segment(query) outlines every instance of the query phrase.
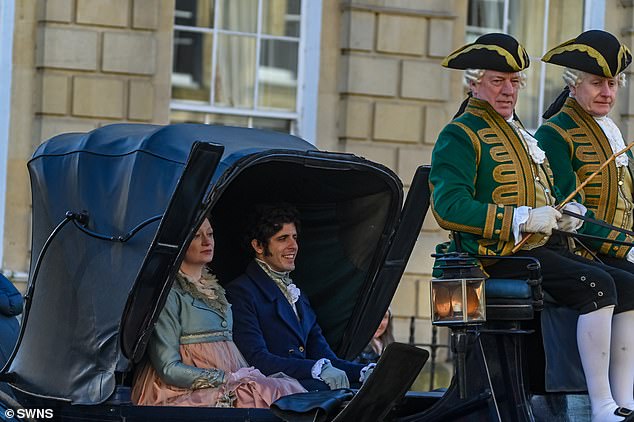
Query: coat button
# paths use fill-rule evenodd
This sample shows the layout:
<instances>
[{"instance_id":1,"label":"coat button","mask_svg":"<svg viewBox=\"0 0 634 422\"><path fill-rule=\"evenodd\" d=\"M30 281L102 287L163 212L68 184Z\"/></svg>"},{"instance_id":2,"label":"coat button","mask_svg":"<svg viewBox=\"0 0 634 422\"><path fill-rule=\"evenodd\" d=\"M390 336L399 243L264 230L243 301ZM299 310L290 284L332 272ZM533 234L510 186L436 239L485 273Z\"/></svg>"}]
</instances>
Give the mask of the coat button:
<instances>
[{"instance_id":1,"label":"coat button","mask_svg":"<svg viewBox=\"0 0 634 422\"><path fill-rule=\"evenodd\" d=\"M494 231L494 235L495 233L496 235L501 233L501 230L499 229L495 229Z\"/></svg>"},{"instance_id":2,"label":"coat button","mask_svg":"<svg viewBox=\"0 0 634 422\"><path fill-rule=\"evenodd\" d=\"M288 352L290 354L292 354L296 351L293 349L289 349Z\"/></svg>"},{"instance_id":3,"label":"coat button","mask_svg":"<svg viewBox=\"0 0 634 422\"><path fill-rule=\"evenodd\" d=\"M600 297L602 297L603 296L603 292L601 291L600 291L596 294Z\"/></svg>"},{"instance_id":4,"label":"coat button","mask_svg":"<svg viewBox=\"0 0 634 422\"><path fill-rule=\"evenodd\" d=\"M497 219L502 220L503 218L503 213L499 213L496 215Z\"/></svg>"},{"instance_id":5,"label":"coat button","mask_svg":"<svg viewBox=\"0 0 634 422\"><path fill-rule=\"evenodd\" d=\"M303 353L305 349L304 348L303 346L299 346L298 350Z\"/></svg>"},{"instance_id":6,"label":"coat button","mask_svg":"<svg viewBox=\"0 0 634 422\"><path fill-rule=\"evenodd\" d=\"M222 328L223 327L227 327L227 322L223 320L221 323Z\"/></svg>"}]
</instances>

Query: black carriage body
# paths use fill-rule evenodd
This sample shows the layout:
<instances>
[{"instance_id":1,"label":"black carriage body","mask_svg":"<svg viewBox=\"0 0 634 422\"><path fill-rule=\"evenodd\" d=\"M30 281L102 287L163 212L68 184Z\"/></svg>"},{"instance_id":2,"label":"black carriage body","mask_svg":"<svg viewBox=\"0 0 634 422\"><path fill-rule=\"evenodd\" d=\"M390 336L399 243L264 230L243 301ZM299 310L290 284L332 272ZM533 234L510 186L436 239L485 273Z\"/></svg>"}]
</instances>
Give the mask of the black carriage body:
<instances>
[{"instance_id":1,"label":"black carriage body","mask_svg":"<svg viewBox=\"0 0 634 422\"><path fill-rule=\"evenodd\" d=\"M116 420L139 414L144 408L112 407L113 394L143 356L147 341L184 253L185 246L206 214L211 215L215 229L216 253L212 266L224 284L241 273L248 259L240 246L245 217L253 203L280 201L295 203L301 214L302 228L295 280L310 298L327 339L341 357L352 358L367 344L392 298L418 235L427 206L427 195L410 196L402 207L402 183L392 171L381 165L350 154L320 152L302 139L283 134L251 129L190 124L168 126L119 124L106 126L87 134L62 134L41 145L29 163L33 203L33 230L31 276L20 340L2 375L29 400L39 398L38 405L54 405L61 413L110 415ZM272 416L268 411L234 412L235 419L225 419L218 408L218 420L266 420ZM46 241L59 223L68 220L68 211L85 217L62 226L54 239ZM427 187L420 174L411 185L412 192ZM46 244L47 248L38 270L35 263ZM91 236L87 231L105 236L111 240ZM187 409L193 419L197 409Z\"/></svg>"}]
</instances>

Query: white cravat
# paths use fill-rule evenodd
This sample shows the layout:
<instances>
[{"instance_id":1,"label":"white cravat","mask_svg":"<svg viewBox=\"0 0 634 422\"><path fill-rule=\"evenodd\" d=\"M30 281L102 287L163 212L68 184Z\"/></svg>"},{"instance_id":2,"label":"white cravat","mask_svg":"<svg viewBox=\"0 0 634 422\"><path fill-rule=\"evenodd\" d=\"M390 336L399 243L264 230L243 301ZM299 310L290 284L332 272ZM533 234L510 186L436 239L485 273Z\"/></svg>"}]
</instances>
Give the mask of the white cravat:
<instances>
[{"instance_id":1,"label":"white cravat","mask_svg":"<svg viewBox=\"0 0 634 422\"><path fill-rule=\"evenodd\" d=\"M606 116L594 117L595 120L599 125L608 139L613 153L615 153L621 150L626 146L621 133L619 129L610 117ZM628 162L628 158L626 154L621 154L615 158L615 163L617 167L627 166Z\"/></svg>"},{"instance_id":2,"label":"white cravat","mask_svg":"<svg viewBox=\"0 0 634 422\"><path fill-rule=\"evenodd\" d=\"M534 163L540 165L545 161L545 153L538 145L538 141L528 132L524 128L512 118L506 121L517 130L522 137L528 150L530 156Z\"/></svg>"}]
</instances>

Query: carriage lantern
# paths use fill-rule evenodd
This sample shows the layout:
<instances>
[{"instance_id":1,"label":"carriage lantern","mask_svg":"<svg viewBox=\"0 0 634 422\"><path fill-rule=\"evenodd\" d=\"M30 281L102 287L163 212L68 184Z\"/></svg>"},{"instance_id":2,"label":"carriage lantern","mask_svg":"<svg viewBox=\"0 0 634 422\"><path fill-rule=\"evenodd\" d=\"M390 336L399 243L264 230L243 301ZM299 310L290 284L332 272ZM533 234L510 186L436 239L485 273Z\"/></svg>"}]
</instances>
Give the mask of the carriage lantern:
<instances>
[{"instance_id":1,"label":"carriage lantern","mask_svg":"<svg viewBox=\"0 0 634 422\"><path fill-rule=\"evenodd\" d=\"M441 273L440 277L431 280L431 302L432 324L442 326L450 326L478 324L486 322L485 293L484 282L486 277L475 259L464 253L452 253L440 255L433 255L437 258L433 273Z\"/></svg>"}]
</instances>

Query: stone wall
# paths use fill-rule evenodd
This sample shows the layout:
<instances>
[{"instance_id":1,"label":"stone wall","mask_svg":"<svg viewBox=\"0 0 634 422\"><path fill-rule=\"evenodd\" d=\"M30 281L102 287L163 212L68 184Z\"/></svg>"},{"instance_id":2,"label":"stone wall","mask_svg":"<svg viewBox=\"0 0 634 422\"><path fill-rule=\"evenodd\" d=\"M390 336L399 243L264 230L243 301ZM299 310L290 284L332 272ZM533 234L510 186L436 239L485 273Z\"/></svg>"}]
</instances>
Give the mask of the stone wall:
<instances>
[{"instance_id":1,"label":"stone wall","mask_svg":"<svg viewBox=\"0 0 634 422\"><path fill-rule=\"evenodd\" d=\"M167 123L169 112L171 61L174 0L16 0L16 20L14 42L14 72L11 111L11 134L4 247L5 255L2 267L6 272L19 274L28 271L30 236L30 196L26 163L39 143L57 134L72 131L88 131L103 125L118 122Z\"/></svg>"},{"instance_id":2,"label":"stone wall","mask_svg":"<svg viewBox=\"0 0 634 422\"><path fill-rule=\"evenodd\" d=\"M323 134L335 126L339 149L359 155L383 164L395 171L407 186L410 182L417 167L422 164L429 164L434 143L439 132L455 113L462 98L461 73L441 68L440 61L451 51L463 44L466 16L466 0L432 0L424 1L402 0L359 0L340 2L338 10L325 4L323 22L333 21L339 22L340 34L327 33L322 36L322 54L326 55L326 64L322 59L322 78L320 82L320 100L327 98L336 111L328 110L332 120L323 122L327 129L319 129ZM396 339L403 342L430 343L432 338L429 305L429 283L432 264L431 254L436 244L446 240L447 236L428 214L405 273L392 304ZM336 40L340 49L335 57L330 48ZM447 331L441 330L440 343L447 344ZM336 89L337 102L333 104L331 93ZM322 87L324 83L329 87L328 96ZM332 74L333 64L338 73Z\"/></svg>"}]
</instances>

